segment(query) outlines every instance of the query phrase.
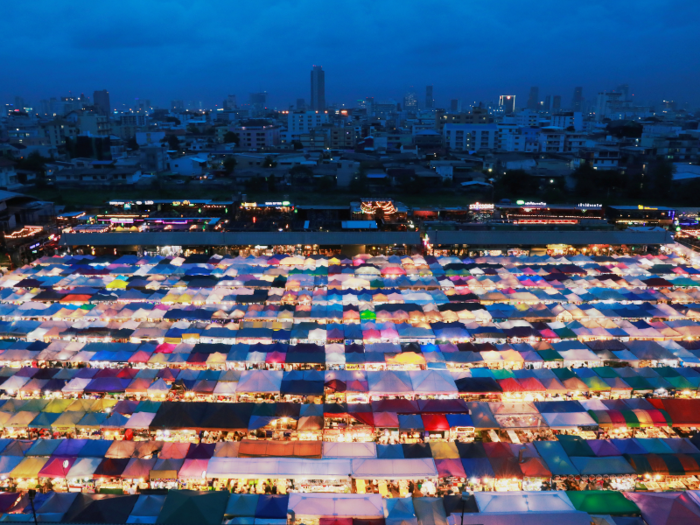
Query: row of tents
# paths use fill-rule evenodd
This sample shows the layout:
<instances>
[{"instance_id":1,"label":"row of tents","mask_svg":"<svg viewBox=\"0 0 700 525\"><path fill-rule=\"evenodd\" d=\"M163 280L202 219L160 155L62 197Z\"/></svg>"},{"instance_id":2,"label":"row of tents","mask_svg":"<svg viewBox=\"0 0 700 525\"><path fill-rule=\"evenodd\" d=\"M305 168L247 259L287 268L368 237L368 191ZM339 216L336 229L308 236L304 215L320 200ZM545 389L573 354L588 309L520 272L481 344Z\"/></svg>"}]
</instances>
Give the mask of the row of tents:
<instances>
[{"instance_id":1,"label":"row of tents","mask_svg":"<svg viewBox=\"0 0 700 525\"><path fill-rule=\"evenodd\" d=\"M162 368L17 368L7 367L0 369L0 390L6 394L29 397L60 392L64 394L147 394L151 396L166 396L171 390L209 395L258 394L318 396L337 393L366 394L374 399L386 396L397 396L410 399L416 396L437 396L456 397L460 394L480 395L525 393L564 397L568 394L614 394L618 397L652 394L662 397L677 392L688 396L700 389L700 373L697 368L686 367L676 368L667 366L654 368L612 367L602 366L604 360L588 357L588 352L568 352L599 366L572 368L556 368L494 369L482 367L459 370L448 370L430 367L423 370L325 370L237 370ZM380 354L366 362L392 365L425 364L427 360L419 354L418 353ZM265 363L272 364L299 362L284 354L248 355L249 363ZM487 363L516 359L520 355L508 350L500 352L482 352L480 357ZM215 363L210 357L224 354L189 354L202 359L180 360L191 363ZM540 361L562 359L561 354L550 350L536 353ZM96 361L121 361L118 351L113 357L104 351ZM339 354L320 354L319 359L311 362L340 363L338 359L331 361L326 358ZM438 352L428 364L440 364Z\"/></svg>"},{"instance_id":2,"label":"row of tents","mask_svg":"<svg viewBox=\"0 0 700 525\"><path fill-rule=\"evenodd\" d=\"M281 442L250 440L212 444L198 444L151 441L39 440L32 442L0 443L0 475L4 479L41 479L95 480L99 479L200 481L204 479L242 479L249 480L290 479L338 480L348 482L352 479L375 480L419 480L445 478L469 479L487 483L491 480L551 479L572 476L623 476L655 479L659 476L687 477L700 475L700 453L696 445L686 439L637 439L584 440L575 436L559 436L558 440L524 444L496 443L454 443L436 442L428 444L380 445L364 443Z\"/></svg>"},{"instance_id":3,"label":"row of tents","mask_svg":"<svg viewBox=\"0 0 700 525\"><path fill-rule=\"evenodd\" d=\"M569 429L592 428L691 427L700 426L700 399L652 399L636 398L612 400L509 402L468 402L458 399L426 400L386 399L369 403L348 404L344 403L308 404L282 402L272 403L212 403L200 401L139 401L99 399L9 399L0 406L0 427L13 429L94 430L148 429L152 431L181 430L244 431L262 429L279 419L294 420L298 430L314 431L326 428L327 420L340 419L351 421L356 425L412 431L429 431L444 432L461 427L473 427L477 429Z\"/></svg>"},{"instance_id":4,"label":"row of tents","mask_svg":"<svg viewBox=\"0 0 700 525\"><path fill-rule=\"evenodd\" d=\"M697 491L660 493L624 493L616 491L476 493L462 499L461 495L433 498L383 499L377 494L308 494L296 493L284 495L230 494L226 492L199 492L183 490L170 490L167 495L100 495L77 493L55 493L37 494L34 503L38 520L67 523L159 523L173 525L196 523L204 525L236 524L245 525L286 525L289 519L299 522L318 519L321 525L445 525L458 523L494 525L498 524L551 525L558 523L573 525L589 525L593 522L608 525L663 525L695 523L700 519L700 496ZM4 512L2 521L33 521L31 507L26 495L3 492L0 496L0 511Z\"/></svg>"},{"instance_id":5,"label":"row of tents","mask_svg":"<svg viewBox=\"0 0 700 525\"><path fill-rule=\"evenodd\" d=\"M381 370L375 371L329 370L325 371L307 370L278 371L274 370L203 370L172 368L4 368L0 369L0 391L12 396L33 397L60 392L65 395L84 394L126 394L156 397L178 392L230 397L235 394L271 394L275 396L323 396L329 394L366 394L374 400L388 395L411 399L415 396L434 396L457 397L461 394L472 395L535 394L564 397L573 394L615 394L615 398L655 394L662 397L679 393L689 396L700 388L700 372L695 367L676 368L670 367L646 368L593 366L576 368L501 369L475 368L460 370L429 369L425 370ZM425 363L419 354L406 353L397 355L379 354L388 364ZM285 356L265 355L253 362L285 363ZM556 359L559 354L552 351L541 351L541 359Z\"/></svg>"}]
</instances>

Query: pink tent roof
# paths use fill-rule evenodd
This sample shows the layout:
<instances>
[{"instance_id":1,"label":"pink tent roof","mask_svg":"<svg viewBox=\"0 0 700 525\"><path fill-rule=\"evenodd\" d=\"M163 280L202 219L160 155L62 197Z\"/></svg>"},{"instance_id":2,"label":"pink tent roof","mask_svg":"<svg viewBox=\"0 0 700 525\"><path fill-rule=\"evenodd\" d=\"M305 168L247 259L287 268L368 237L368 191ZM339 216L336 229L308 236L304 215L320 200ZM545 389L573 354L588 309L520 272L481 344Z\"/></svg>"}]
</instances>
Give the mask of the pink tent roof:
<instances>
[{"instance_id":1,"label":"pink tent roof","mask_svg":"<svg viewBox=\"0 0 700 525\"><path fill-rule=\"evenodd\" d=\"M40 471L38 477L51 478L65 478L75 462L77 458L73 457L51 457L45 464Z\"/></svg>"},{"instance_id":2,"label":"pink tent roof","mask_svg":"<svg viewBox=\"0 0 700 525\"><path fill-rule=\"evenodd\" d=\"M205 459L186 459L178 474L178 479L204 479L208 466L209 460Z\"/></svg>"},{"instance_id":3,"label":"pink tent roof","mask_svg":"<svg viewBox=\"0 0 700 525\"><path fill-rule=\"evenodd\" d=\"M131 458L121 475L121 478L126 479L149 479L150 472L153 468L157 460L156 458L147 459L135 458Z\"/></svg>"}]
</instances>

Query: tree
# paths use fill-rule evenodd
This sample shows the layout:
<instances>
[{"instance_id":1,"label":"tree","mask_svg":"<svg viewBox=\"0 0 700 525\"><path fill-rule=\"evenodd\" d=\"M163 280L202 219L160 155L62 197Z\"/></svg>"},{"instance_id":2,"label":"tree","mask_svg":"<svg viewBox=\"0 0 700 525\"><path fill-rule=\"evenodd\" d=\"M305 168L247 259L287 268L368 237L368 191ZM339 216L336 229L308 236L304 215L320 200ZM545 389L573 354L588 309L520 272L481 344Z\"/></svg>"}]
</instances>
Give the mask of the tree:
<instances>
[{"instance_id":1,"label":"tree","mask_svg":"<svg viewBox=\"0 0 700 525\"><path fill-rule=\"evenodd\" d=\"M361 194L367 191L368 187L368 181L365 169L360 169L350 182L349 187L350 191L357 194Z\"/></svg>"},{"instance_id":2,"label":"tree","mask_svg":"<svg viewBox=\"0 0 700 525\"><path fill-rule=\"evenodd\" d=\"M401 179L400 183L402 191L411 194L418 194L425 191L425 185L419 176L413 174L409 176Z\"/></svg>"},{"instance_id":3,"label":"tree","mask_svg":"<svg viewBox=\"0 0 700 525\"><path fill-rule=\"evenodd\" d=\"M664 159L655 164L652 168L649 174L649 182L647 186L648 196L657 199L664 199L668 198L672 187L673 179L674 167L672 163Z\"/></svg>"},{"instance_id":4,"label":"tree","mask_svg":"<svg viewBox=\"0 0 700 525\"><path fill-rule=\"evenodd\" d=\"M135 138L136 137L132 137L128 140L127 144L127 148L133 151L135 151L139 150L139 146Z\"/></svg>"},{"instance_id":5,"label":"tree","mask_svg":"<svg viewBox=\"0 0 700 525\"><path fill-rule=\"evenodd\" d=\"M309 182L313 174L313 170L308 166L296 165L289 169L289 174L293 183L298 184L302 183Z\"/></svg>"},{"instance_id":6,"label":"tree","mask_svg":"<svg viewBox=\"0 0 700 525\"><path fill-rule=\"evenodd\" d=\"M227 176L230 176L233 172L237 163L236 159L233 157L227 157L223 162L223 167L225 172Z\"/></svg>"},{"instance_id":7,"label":"tree","mask_svg":"<svg viewBox=\"0 0 700 525\"><path fill-rule=\"evenodd\" d=\"M295 150L299 150L303 149L303 145L301 141L297 140L295 140L292 142L294 149Z\"/></svg>"},{"instance_id":8,"label":"tree","mask_svg":"<svg viewBox=\"0 0 700 525\"><path fill-rule=\"evenodd\" d=\"M267 183L265 178L258 176L256 176L249 179L245 182L245 186L247 191L253 193L259 193L264 192L267 188Z\"/></svg>"},{"instance_id":9,"label":"tree","mask_svg":"<svg viewBox=\"0 0 700 525\"><path fill-rule=\"evenodd\" d=\"M179 150L180 146L179 140L178 140L177 136L173 135L168 135L167 140L169 147L170 150Z\"/></svg>"},{"instance_id":10,"label":"tree","mask_svg":"<svg viewBox=\"0 0 700 525\"><path fill-rule=\"evenodd\" d=\"M538 181L523 170L510 170L497 179L494 186L495 192L499 197L512 197L523 198L535 195L538 190Z\"/></svg>"},{"instance_id":11,"label":"tree","mask_svg":"<svg viewBox=\"0 0 700 525\"><path fill-rule=\"evenodd\" d=\"M181 124L181 120L175 117L169 116L165 119L167 123L168 122L174 123L175 125L180 126Z\"/></svg>"},{"instance_id":12,"label":"tree","mask_svg":"<svg viewBox=\"0 0 700 525\"><path fill-rule=\"evenodd\" d=\"M75 148L75 157L91 158L94 155L93 148L92 138L88 136L82 136L80 135L76 137Z\"/></svg>"},{"instance_id":13,"label":"tree","mask_svg":"<svg viewBox=\"0 0 700 525\"><path fill-rule=\"evenodd\" d=\"M239 134L231 131L227 131L224 136L223 139L223 143L227 144L232 143L238 144L240 139L239 138Z\"/></svg>"},{"instance_id":14,"label":"tree","mask_svg":"<svg viewBox=\"0 0 700 525\"><path fill-rule=\"evenodd\" d=\"M277 162L270 156L269 155L264 158L262 166L264 168L273 168L277 166Z\"/></svg>"},{"instance_id":15,"label":"tree","mask_svg":"<svg viewBox=\"0 0 700 525\"><path fill-rule=\"evenodd\" d=\"M332 191L336 185L336 181L334 177L328 176L324 176L318 179L317 187L317 191L326 193Z\"/></svg>"},{"instance_id":16,"label":"tree","mask_svg":"<svg viewBox=\"0 0 700 525\"><path fill-rule=\"evenodd\" d=\"M197 126L193 124L188 124L186 128L186 132L189 134L198 134L199 132L199 130Z\"/></svg>"}]
</instances>

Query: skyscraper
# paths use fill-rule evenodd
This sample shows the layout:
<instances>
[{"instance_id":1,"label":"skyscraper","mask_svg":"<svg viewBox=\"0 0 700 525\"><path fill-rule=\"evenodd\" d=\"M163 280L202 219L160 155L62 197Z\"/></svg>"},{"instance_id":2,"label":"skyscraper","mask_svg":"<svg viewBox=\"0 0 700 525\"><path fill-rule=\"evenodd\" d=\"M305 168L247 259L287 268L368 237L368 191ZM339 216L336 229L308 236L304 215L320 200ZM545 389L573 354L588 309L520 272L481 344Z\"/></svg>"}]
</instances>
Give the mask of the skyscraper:
<instances>
[{"instance_id":1,"label":"skyscraper","mask_svg":"<svg viewBox=\"0 0 700 525\"><path fill-rule=\"evenodd\" d=\"M510 114L514 113L515 107L515 95L501 95L499 98L499 106L505 114Z\"/></svg>"},{"instance_id":2,"label":"skyscraper","mask_svg":"<svg viewBox=\"0 0 700 525\"><path fill-rule=\"evenodd\" d=\"M416 93L412 91L408 91L404 97L404 101L403 103L404 109L409 110L415 110L418 105Z\"/></svg>"},{"instance_id":3,"label":"skyscraper","mask_svg":"<svg viewBox=\"0 0 700 525\"><path fill-rule=\"evenodd\" d=\"M582 111L583 99L582 91L582 87L576 87L574 91L572 102L572 107L573 111L577 112L578 111Z\"/></svg>"},{"instance_id":4,"label":"skyscraper","mask_svg":"<svg viewBox=\"0 0 700 525\"><path fill-rule=\"evenodd\" d=\"M625 102L630 101L629 90L629 85L627 84L620 84L622 85L618 85L617 90L618 91L622 93L622 101Z\"/></svg>"},{"instance_id":5,"label":"skyscraper","mask_svg":"<svg viewBox=\"0 0 700 525\"><path fill-rule=\"evenodd\" d=\"M100 91L94 91L93 98L93 102L99 113L103 115L109 116L111 112L110 98L108 90L102 90Z\"/></svg>"},{"instance_id":6,"label":"skyscraper","mask_svg":"<svg viewBox=\"0 0 700 525\"><path fill-rule=\"evenodd\" d=\"M225 100L223 102L223 108L228 110L232 110L237 108L237 102L236 95L233 95L229 94Z\"/></svg>"},{"instance_id":7,"label":"skyscraper","mask_svg":"<svg viewBox=\"0 0 700 525\"><path fill-rule=\"evenodd\" d=\"M433 86L429 84L426 88L425 108L428 109L432 109L434 106L433 90Z\"/></svg>"},{"instance_id":8,"label":"skyscraper","mask_svg":"<svg viewBox=\"0 0 700 525\"><path fill-rule=\"evenodd\" d=\"M551 107L551 96L549 95L548 94L545 98L543 106L543 110L545 111L549 111Z\"/></svg>"},{"instance_id":9,"label":"skyscraper","mask_svg":"<svg viewBox=\"0 0 700 525\"><path fill-rule=\"evenodd\" d=\"M539 109L539 89L537 86L533 86L530 90L527 105L527 109L534 110Z\"/></svg>"},{"instance_id":10,"label":"skyscraper","mask_svg":"<svg viewBox=\"0 0 700 525\"><path fill-rule=\"evenodd\" d=\"M552 109L553 111L557 111L561 109L561 96L556 94L553 98L552 105Z\"/></svg>"},{"instance_id":11,"label":"skyscraper","mask_svg":"<svg viewBox=\"0 0 700 525\"><path fill-rule=\"evenodd\" d=\"M316 111L324 111L326 107L325 98L325 73L321 66L314 65L311 74L311 88L310 109Z\"/></svg>"},{"instance_id":12,"label":"skyscraper","mask_svg":"<svg viewBox=\"0 0 700 525\"><path fill-rule=\"evenodd\" d=\"M461 112L461 100L457 99L452 99L450 105L450 112L454 113L458 113Z\"/></svg>"},{"instance_id":13,"label":"skyscraper","mask_svg":"<svg viewBox=\"0 0 700 525\"><path fill-rule=\"evenodd\" d=\"M305 110L306 108L306 104L305 99L301 98L298 98L296 101L295 109L298 110Z\"/></svg>"},{"instance_id":14,"label":"skyscraper","mask_svg":"<svg viewBox=\"0 0 700 525\"><path fill-rule=\"evenodd\" d=\"M267 96L267 92L259 92L257 93L250 93L249 98L249 102L253 109L256 114L260 114L264 112L266 105Z\"/></svg>"}]
</instances>

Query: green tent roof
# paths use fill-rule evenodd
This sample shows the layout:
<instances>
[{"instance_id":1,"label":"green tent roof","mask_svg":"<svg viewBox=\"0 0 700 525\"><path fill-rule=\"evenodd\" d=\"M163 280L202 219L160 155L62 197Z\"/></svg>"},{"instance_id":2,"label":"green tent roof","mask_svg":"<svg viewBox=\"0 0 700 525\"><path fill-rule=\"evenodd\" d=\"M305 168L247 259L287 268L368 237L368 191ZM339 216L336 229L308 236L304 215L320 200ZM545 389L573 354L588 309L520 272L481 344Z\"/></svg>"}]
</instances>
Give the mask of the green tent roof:
<instances>
[{"instance_id":1,"label":"green tent roof","mask_svg":"<svg viewBox=\"0 0 700 525\"><path fill-rule=\"evenodd\" d=\"M572 503L577 510L593 514L630 515L641 515L639 507L633 502L625 498L622 493L614 491L602 491L594 490L592 491L567 491L566 493Z\"/></svg>"},{"instance_id":2,"label":"green tent roof","mask_svg":"<svg viewBox=\"0 0 700 525\"><path fill-rule=\"evenodd\" d=\"M584 377L580 378L588 387L592 391L610 391L611 388L602 378L595 376L591 377Z\"/></svg>"},{"instance_id":3,"label":"green tent roof","mask_svg":"<svg viewBox=\"0 0 700 525\"><path fill-rule=\"evenodd\" d=\"M230 494L226 491L203 492L184 490L170 490L167 495L161 511L157 519L157 523L175 525L193 524L204 525L220 525L225 512Z\"/></svg>"},{"instance_id":4,"label":"green tent roof","mask_svg":"<svg viewBox=\"0 0 700 525\"><path fill-rule=\"evenodd\" d=\"M559 353L554 350L542 350L537 352L543 360L547 362L556 361L563 361L562 357Z\"/></svg>"}]
</instances>

